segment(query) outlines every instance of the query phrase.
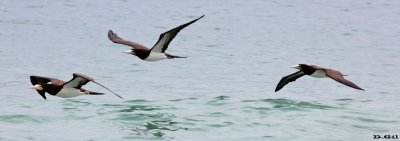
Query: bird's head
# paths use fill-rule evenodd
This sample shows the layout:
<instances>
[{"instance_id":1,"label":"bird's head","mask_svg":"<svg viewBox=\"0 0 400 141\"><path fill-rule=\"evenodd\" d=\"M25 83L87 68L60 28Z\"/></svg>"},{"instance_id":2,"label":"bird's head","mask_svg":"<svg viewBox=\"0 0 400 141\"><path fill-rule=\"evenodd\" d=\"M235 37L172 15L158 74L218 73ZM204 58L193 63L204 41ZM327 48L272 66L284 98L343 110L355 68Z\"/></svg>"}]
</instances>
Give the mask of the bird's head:
<instances>
[{"instance_id":1,"label":"bird's head","mask_svg":"<svg viewBox=\"0 0 400 141\"><path fill-rule=\"evenodd\" d=\"M42 91L43 89L43 85L39 84L37 84L30 87L30 88L38 90L38 91Z\"/></svg>"},{"instance_id":2,"label":"bird's head","mask_svg":"<svg viewBox=\"0 0 400 141\"><path fill-rule=\"evenodd\" d=\"M40 95L45 99L46 99L44 87L49 86L48 84L36 84L30 87L31 88L37 90Z\"/></svg>"},{"instance_id":3,"label":"bird's head","mask_svg":"<svg viewBox=\"0 0 400 141\"><path fill-rule=\"evenodd\" d=\"M130 49L132 50L125 51L123 52L128 54L135 55L136 54L134 50L135 49Z\"/></svg>"},{"instance_id":4,"label":"bird's head","mask_svg":"<svg viewBox=\"0 0 400 141\"><path fill-rule=\"evenodd\" d=\"M309 65L303 64L298 64L296 65L291 67L299 70L302 70L304 68L308 66Z\"/></svg>"}]
</instances>

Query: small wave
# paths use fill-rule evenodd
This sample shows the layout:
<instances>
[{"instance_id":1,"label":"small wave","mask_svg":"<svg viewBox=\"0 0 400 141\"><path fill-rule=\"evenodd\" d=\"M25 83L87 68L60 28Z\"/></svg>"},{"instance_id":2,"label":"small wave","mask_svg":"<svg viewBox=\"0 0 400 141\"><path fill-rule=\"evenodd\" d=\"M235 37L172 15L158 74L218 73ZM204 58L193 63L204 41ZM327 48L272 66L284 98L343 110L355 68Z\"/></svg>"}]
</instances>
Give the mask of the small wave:
<instances>
[{"instance_id":1,"label":"small wave","mask_svg":"<svg viewBox=\"0 0 400 141\"><path fill-rule=\"evenodd\" d=\"M113 120L120 121L121 127L121 128L132 131L132 134L138 135L145 136L151 135L157 137L162 137L167 134L166 132L176 131L181 130L188 130L188 128L182 127L181 126L183 125L176 121L175 122L176 117L175 115L167 113L131 113L129 114L120 114L110 120Z\"/></svg>"},{"instance_id":2,"label":"small wave","mask_svg":"<svg viewBox=\"0 0 400 141\"><path fill-rule=\"evenodd\" d=\"M128 107L118 111L123 112L127 112L142 111L154 111L163 109L160 107L155 107L143 105L129 105L131 106L126 106Z\"/></svg>"},{"instance_id":3,"label":"small wave","mask_svg":"<svg viewBox=\"0 0 400 141\"><path fill-rule=\"evenodd\" d=\"M340 118L349 119L360 121L364 122L373 123L397 123L400 121L390 120L382 120L367 118L361 117L345 116L339 116Z\"/></svg>"},{"instance_id":4,"label":"small wave","mask_svg":"<svg viewBox=\"0 0 400 141\"><path fill-rule=\"evenodd\" d=\"M390 131L389 130L378 127L367 126L361 125L353 125L351 126L357 128L362 129L366 129L370 130L374 132L382 133L386 133Z\"/></svg>"},{"instance_id":5,"label":"small wave","mask_svg":"<svg viewBox=\"0 0 400 141\"><path fill-rule=\"evenodd\" d=\"M61 102L63 104L61 105L72 106L82 106L95 105L90 102L84 101L83 101L76 99L67 99Z\"/></svg>"},{"instance_id":6,"label":"small wave","mask_svg":"<svg viewBox=\"0 0 400 141\"><path fill-rule=\"evenodd\" d=\"M211 101L209 101L205 104L215 106L219 106L223 105L228 104L227 101L227 99L228 101L230 97L228 96L216 96L218 97L214 97Z\"/></svg>"},{"instance_id":7,"label":"small wave","mask_svg":"<svg viewBox=\"0 0 400 141\"><path fill-rule=\"evenodd\" d=\"M208 122L205 120L203 120L191 118L183 118L186 120L192 122Z\"/></svg>"},{"instance_id":8,"label":"small wave","mask_svg":"<svg viewBox=\"0 0 400 141\"><path fill-rule=\"evenodd\" d=\"M216 127L219 128L228 126L233 125L235 124L232 122L221 122L223 123L215 124L207 124L206 126L212 127Z\"/></svg>"},{"instance_id":9,"label":"small wave","mask_svg":"<svg viewBox=\"0 0 400 141\"><path fill-rule=\"evenodd\" d=\"M212 112L214 113L202 114L197 114L198 116L207 117L225 117L229 115L221 112Z\"/></svg>"},{"instance_id":10,"label":"small wave","mask_svg":"<svg viewBox=\"0 0 400 141\"><path fill-rule=\"evenodd\" d=\"M250 106L246 106L241 109L245 109L246 111L246 109L255 110L268 111L272 109L273 108L263 107Z\"/></svg>"},{"instance_id":11,"label":"small wave","mask_svg":"<svg viewBox=\"0 0 400 141\"><path fill-rule=\"evenodd\" d=\"M331 109L336 108L331 106L321 104L316 102L310 102L293 100L281 98L278 99L265 99L261 100L261 101L269 103L273 105L273 108L277 109L294 110L311 109Z\"/></svg>"},{"instance_id":12,"label":"small wave","mask_svg":"<svg viewBox=\"0 0 400 141\"><path fill-rule=\"evenodd\" d=\"M145 103L154 102L152 101L141 99L137 99L135 100L128 100L123 102L126 103L133 103L137 104L140 103Z\"/></svg>"},{"instance_id":13,"label":"small wave","mask_svg":"<svg viewBox=\"0 0 400 141\"><path fill-rule=\"evenodd\" d=\"M168 100L174 102L175 102L189 100L197 100L197 98L193 98L195 97L191 98L180 99L176 99Z\"/></svg>"},{"instance_id":14,"label":"small wave","mask_svg":"<svg viewBox=\"0 0 400 141\"><path fill-rule=\"evenodd\" d=\"M0 121L4 122L13 123L40 123L51 122L52 120L52 118L41 116L24 115L0 115Z\"/></svg>"},{"instance_id":15,"label":"small wave","mask_svg":"<svg viewBox=\"0 0 400 141\"><path fill-rule=\"evenodd\" d=\"M229 96L216 96L218 97L214 97L213 99L218 100L226 100L230 98Z\"/></svg>"},{"instance_id":16,"label":"small wave","mask_svg":"<svg viewBox=\"0 0 400 141\"><path fill-rule=\"evenodd\" d=\"M167 132L173 132L179 130L187 130L184 125L177 121L177 117L173 114L165 111L175 110L177 108L166 105L156 105L156 102L152 101L144 100L128 100L130 101L125 101L121 104L104 104L102 105L113 109L112 112L107 113L110 118L107 120L116 121L123 130L126 130L137 136L139 135L142 138L163 137L169 133Z\"/></svg>"},{"instance_id":17,"label":"small wave","mask_svg":"<svg viewBox=\"0 0 400 141\"><path fill-rule=\"evenodd\" d=\"M336 99L336 101L353 101L353 99L347 98L344 98L340 99Z\"/></svg>"},{"instance_id":18,"label":"small wave","mask_svg":"<svg viewBox=\"0 0 400 141\"><path fill-rule=\"evenodd\" d=\"M326 124L334 126L340 126L340 124L334 122L328 121L317 120L315 121L323 124Z\"/></svg>"}]
</instances>

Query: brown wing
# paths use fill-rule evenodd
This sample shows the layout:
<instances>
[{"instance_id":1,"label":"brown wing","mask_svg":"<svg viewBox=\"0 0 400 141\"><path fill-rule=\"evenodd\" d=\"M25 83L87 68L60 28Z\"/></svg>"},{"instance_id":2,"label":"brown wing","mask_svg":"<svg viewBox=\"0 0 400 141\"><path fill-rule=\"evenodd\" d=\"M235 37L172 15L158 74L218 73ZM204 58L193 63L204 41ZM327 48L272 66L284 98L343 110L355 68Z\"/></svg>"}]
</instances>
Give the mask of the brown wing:
<instances>
[{"instance_id":1,"label":"brown wing","mask_svg":"<svg viewBox=\"0 0 400 141\"><path fill-rule=\"evenodd\" d=\"M135 49L144 49L148 50L148 48L142 45L135 42L125 40L121 38L111 30L109 30L108 33L108 38L114 43L122 44L125 45L130 46Z\"/></svg>"},{"instance_id":2,"label":"brown wing","mask_svg":"<svg viewBox=\"0 0 400 141\"><path fill-rule=\"evenodd\" d=\"M311 68L318 70L325 69L323 68L315 65L311 65L310 64Z\"/></svg>"},{"instance_id":3,"label":"brown wing","mask_svg":"<svg viewBox=\"0 0 400 141\"><path fill-rule=\"evenodd\" d=\"M350 87L351 87L355 89L361 90L365 90L361 88L357 86L357 85L350 81L346 80L343 76L343 74L338 71L330 69L324 69L326 74L326 76L327 76L338 82Z\"/></svg>"}]
</instances>

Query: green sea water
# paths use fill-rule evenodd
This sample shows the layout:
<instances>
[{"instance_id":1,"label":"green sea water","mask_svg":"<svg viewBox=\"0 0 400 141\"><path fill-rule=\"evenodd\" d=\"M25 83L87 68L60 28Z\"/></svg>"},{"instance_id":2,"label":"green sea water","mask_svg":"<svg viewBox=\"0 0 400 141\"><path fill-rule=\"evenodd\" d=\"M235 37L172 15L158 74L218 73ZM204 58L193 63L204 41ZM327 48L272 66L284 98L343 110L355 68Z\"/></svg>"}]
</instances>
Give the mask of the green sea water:
<instances>
[{"instance_id":1,"label":"green sea water","mask_svg":"<svg viewBox=\"0 0 400 141\"><path fill-rule=\"evenodd\" d=\"M27 140L44 141L62 140L69 141L152 140L193 141L263 141L267 140L276 141L308 140L323 141L374 140L373 135L400 135L399 82L400 76L396 74L400 68L399 44L400 2L394 1L355 0L323 1L310 0L302 1L281 1L265 0L243 1L210 0L196 1L135 1L75 0L53 1L48 0L30 1L20 1L2 0L0 7L0 140L11 141ZM74 72L86 74L124 97L122 100L110 93L99 96L83 96L67 99L51 96L44 100L30 86L29 75L35 75L53 77L68 81ZM114 44L107 39L107 31L111 29L124 39L135 41L150 47L154 45L161 33L204 14L204 18L182 30L170 45L166 52L189 58L146 62L122 52L130 47ZM305 76L286 86L278 92L274 92L275 87L282 77L296 71L289 67L301 63L313 64L339 70L350 80L367 91L360 91L347 87L329 79L318 79ZM90 82L84 88L101 92L108 91Z\"/></svg>"}]
</instances>

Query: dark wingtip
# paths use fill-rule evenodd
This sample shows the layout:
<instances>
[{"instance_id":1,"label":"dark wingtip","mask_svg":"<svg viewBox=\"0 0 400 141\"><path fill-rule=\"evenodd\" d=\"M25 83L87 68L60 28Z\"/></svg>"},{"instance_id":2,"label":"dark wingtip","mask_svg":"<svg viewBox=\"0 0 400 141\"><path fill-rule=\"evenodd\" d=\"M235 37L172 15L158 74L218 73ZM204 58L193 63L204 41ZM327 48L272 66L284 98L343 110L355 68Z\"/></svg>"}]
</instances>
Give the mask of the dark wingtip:
<instances>
[{"instance_id":1,"label":"dark wingtip","mask_svg":"<svg viewBox=\"0 0 400 141\"><path fill-rule=\"evenodd\" d=\"M362 88L357 86L354 86L356 87L352 87L358 90L366 91Z\"/></svg>"},{"instance_id":2,"label":"dark wingtip","mask_svg":"<svg viewBox=\"0 0 400 141\"><path fill-rule=\"evenodd\" d=\"M41 96L42 96L46 101L47 99L45 95L46 94L38 91Z\"/></svg>"},{"instance_id":3,"label":"dark wingtip","mask_svg":"<svg viewBox=\"0 0 400 141\"><path fill-rule=\"evenodd\" d=\"M94 81L95 80L87 75L79 73L73 73L73 76L78 76L86 79L90 81Z\"/></svg>"},{"instance_id":4,"label":"dark wingtip","mask_svg":"<svg viewBox=\"0 0 400 141\"><path fill-rule=\"evenodd\" d=\"M277 92L281 89L284 87L280 87L279 83L280 84L279 82L275 89L275 92Z\"/></svg>"},{"instance_id":5,"label":"dark wingtip","mask_svg":"<svg viewBox=\"0 0 400 141\"><path fill-rule=\"evenodd\" d=\"M198 18L194 20L196 21L204 17L206 15L203 15Z\"/></svg>"},{"instance_id":6,"label":"dark wingtip","mask_svg":"<svg viewBox=\"0 0 400 141\"><path fill-rule=\"evenodd\" d=\"M108 37L111 41L111 37L113 33L113 31L111 30L109 30L107 34Z\"/></svg>"},{"instance_id":7,"label":"dark wingtip","mask_svg":"<svg viewBox=\"0 0 400 141\"><path fill-rule=\"evenodd\" d=\"M198 18L188 23L193 23L200 19L204 17L206 15L203 15Z\"/></svg>"},{"instance_id":8,"label":"dark wingtip","mask_svg":"<svg viewBox=\"0 0 400 141\"><path fill-rule=\"evenodd\" d=\"M120 38L115 34L117 33L115 33L110 29L108 32L108 36L109 40L110 40L114 43L116 43L116 39Z\"/></svg>"},{"instance_id":9,"label":"dark wingtip","mask_svg":"<svg viewBox=\"0 0 400 141\"><path fill-rule=\"evenodd\" d=\"M108 36L112 34L114 32L111 30L112 29L108 30Z\"/></svg>"}]
</instances>

